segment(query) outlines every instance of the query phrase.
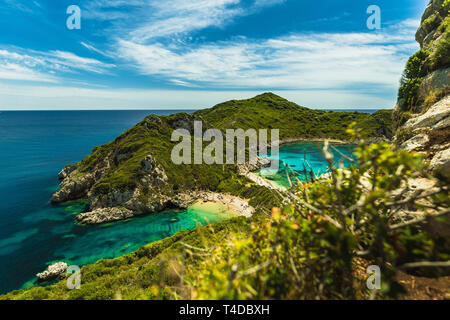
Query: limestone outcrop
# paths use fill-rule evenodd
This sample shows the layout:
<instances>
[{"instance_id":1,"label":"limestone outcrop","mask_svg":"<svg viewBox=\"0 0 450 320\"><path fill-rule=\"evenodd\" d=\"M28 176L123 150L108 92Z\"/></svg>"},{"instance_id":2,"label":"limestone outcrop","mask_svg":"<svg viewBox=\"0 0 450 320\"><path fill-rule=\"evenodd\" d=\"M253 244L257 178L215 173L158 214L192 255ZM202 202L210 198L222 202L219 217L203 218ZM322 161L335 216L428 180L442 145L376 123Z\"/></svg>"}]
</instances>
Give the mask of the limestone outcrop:
<instances>
[{"instance_id":1,"label":"limestone outcrop","mask_svg":"<svg viewBox=\"0 0 450 320\"><path fill-rule=\"evenodd\" d=\"M59 262L51 265L44 272L36 274L36 277L37 275L39 281L43 282L53 280L63 275L66 271L68 267L68 265L64 262Z\"/></svg>"}]
</instances>

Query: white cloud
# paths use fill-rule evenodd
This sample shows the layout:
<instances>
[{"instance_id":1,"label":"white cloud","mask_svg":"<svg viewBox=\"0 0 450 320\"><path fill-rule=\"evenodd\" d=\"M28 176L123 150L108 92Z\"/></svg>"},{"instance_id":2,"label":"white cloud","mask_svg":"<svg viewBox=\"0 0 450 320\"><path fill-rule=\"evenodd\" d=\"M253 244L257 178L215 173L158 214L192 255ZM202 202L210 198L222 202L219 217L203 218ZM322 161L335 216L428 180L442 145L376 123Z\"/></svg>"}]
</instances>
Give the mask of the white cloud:
<instances>
[{"instance_id":1,"label":"white cloud","mask_svg":"<svg viewBox=\"0 0 450 320\"><path fill-rule=\"evenodd\" d=\"M57 64L63 65L71 69L76 69L96 73L102 74L109 73L107 69L115 67L115 65L107 64L95 59L81 57L74 54L70 52L58 51L52 51L48 53L49 58L48 61Z\"/></svg>"},{"instance_id":2,"label":"white cloud","mask_svg":"<svg viewBox=\"0 0 450 320\"><path fill-rule=\"evenodd\" d=\"M253 5L255 8L259 8L271 6L280 4L286 2L286 0L255 0Z\"/></svg>"},{"instance_id":3,"label":"white cloud","mask_svg":"<svg viewBox=\"0 0 450 320\"><path fill-rule=\"evenodd\" d=\"M79 43L84 47L91 51L107 57L110 55L100 50L93 46L82 41Z\"/></svg>"},{"instance_id":4,"label":"white cloud","mask_svg":"<svg viewBox=\"0 0 450 320\"><path fill-rule=\"evenodd\" d=\"M141 43L160 37L165 37L200 30L210 26L222 26L237 15L243 14L242 8L238 7L240 0L195 0L191 1L179 0L167 0L163 1L151 1L149 9L151 13L149 17L146 21L130 34L133 42Z\"/></svg>"},{"instance_id":5,"label":"white cloud","mask_svg":"<svg viewBox=\"0 0 450 320\"><path fill-rule=\"evenodd\" d=\"M210 27L223 27L233 22L235 18L250 15L264 8L280 4L286 0L255 0L251 3L247 3L241 0L148 0L134 0L130 1L114 0L96 0L88 3L82 17L89 19L106 20L113 22L113 31L120 33L123 37L138 43L145 43L152 42L158 39L168 37L177 37ZM126 7L127 11L120 10Z\"/></svg>"},{"instance_id":6,"label":"white cloud","mask_svg":"<svg viewBox=\"0 0 450 320\"><path fill-rule=\"evenodd\" d=\"M185 41L198 31L210 27L223 27L240 17L254 13L263 8L280 4L285 0L255 0L245 5L239 0L94 0L83 6L83 18L109 20L115 32L110 44L112 49L117 51L113 54L103 52L87 42L79 42L88 50L117 60L121 67L131 67L140 74L148 76L162 83L181 86L183 91L85 89L76 87L46 86L0 86L1 101L0 108L27 107L57 108L63 106L70 108L90 107L95 108L183 108L206 107L227 99L249 97L267 90L273 91L304 105L314 107L364 107L375 108L392 106L399 78L407 58L413 50L419 48L412 38L418 25L419 20L405 20L377 32L343 33L297 33L269 39L249 39L244 37L214 42ZM64 73L77 73L81 71L100 74L109 74L115 65L63 51L40 52L16 48L0 51L0 79L45 82L62 82ZM185 88L196 88L192 92Z\"/></svg>"},{"instance_id":7,"label":"white cloud","mask_svg":"<svg viewBox=\"0 0 450 320\"><path fill-rule=\"evenodd\" d=\"M107 74L115 66L111 64L107 64L95 59L80 57L70 52L60 51L41 52L32 50L28 50L20 48L9 49L11 50L0 49L0 79L4 79L30 81L55 82L59 80L54 74L63 73L71 73L84 71L101 74Z\"/></svg>"},{"instance_id":8,"label":"white cloud","mask_svg":"<svg viewBox=\"0 0 450 320\"><path fill-rule=\"evenodd\" d=\"M27 67L12 63L8 63L0 65L0 79L11 80L23 80L28 81L49 82L55 82L57 81L54 77L38 72Z\"/></svg>"},{"instance_id":9,"label":"white cloud","mask_svg":"<svg viewBox=\"0 0 450 320\"><path fill-rule=\"evenodd\" d=\"M242 38L238 40L234 40L203 44L195 47L187 47L173 43L169 47L158 44L144 44L123 40L118 41L118 55L125 60L133 62L140 74L156 76L182 85L191 84L206 88L249 89L263 88L272 89L330 89L354 87L368 84L378 86L396 88L406 60L413 48L418 46L411 38L416 25L410 21L406 21L378 32L358 33L326 33L296 34L272 39L256 40Z\"/></svg>"}]
</instances>

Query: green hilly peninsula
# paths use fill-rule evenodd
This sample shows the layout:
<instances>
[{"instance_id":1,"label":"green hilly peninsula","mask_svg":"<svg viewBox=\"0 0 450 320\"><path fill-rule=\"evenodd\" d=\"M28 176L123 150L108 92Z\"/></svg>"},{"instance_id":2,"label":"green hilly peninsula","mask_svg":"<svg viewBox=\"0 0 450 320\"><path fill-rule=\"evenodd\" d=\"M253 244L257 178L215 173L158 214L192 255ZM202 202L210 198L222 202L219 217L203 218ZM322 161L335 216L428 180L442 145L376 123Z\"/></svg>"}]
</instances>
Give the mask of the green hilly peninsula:
<instances>
[{"instance_id":1,"label":"green hilly peninsula","mask_svg":"<svg viewBox=\"0 0 450 320\"><path fill-rule=\"evenodd\" d=\"M297 105L271 93L267 93L247 100L226 102L209 109L198 111L192 114L182 113L166 116L150 115L134 127L130 129L108 144L95 148L92 154L78 164L67 166L59 175L62 181L60 190L53 195L52 202L59 203L76 200L88 200L88 211L77 218L81 223L96 224L126 219L136 215L153 213L172 208L184 208L198 198L198 192L205 191L229 194L251 200L250 205L257 207L263 206L269 208L276 203L271 191L250 181L239 172L246 169L236 165L175 165L171 158L172 150L178 142L171 142L172 132L177 129L186 129L193 134L194 121L202 121L204 130L208 128L217 128L225 133L225 129L280 129L280 140L310 139L315 138L322 139L329 138L347 141L352 137L345 131L353 122L357 123L364 137L379 140L391 139L391 111L379 111L374 114L351 112L327 112L308 109ZM249 171L257 168L245 168Z\"/></svg>"}]
</instances>

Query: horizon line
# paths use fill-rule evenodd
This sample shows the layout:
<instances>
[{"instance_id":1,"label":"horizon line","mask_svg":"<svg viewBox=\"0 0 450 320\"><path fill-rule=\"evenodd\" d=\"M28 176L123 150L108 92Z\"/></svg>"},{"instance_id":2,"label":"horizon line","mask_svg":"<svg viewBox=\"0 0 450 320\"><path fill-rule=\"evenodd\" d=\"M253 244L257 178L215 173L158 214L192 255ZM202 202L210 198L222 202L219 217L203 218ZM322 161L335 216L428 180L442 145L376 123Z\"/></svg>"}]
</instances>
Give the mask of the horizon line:
<instances>
[{"instance_id":1,"label":"horizon line","mask_svg":"<svg viewBox=\"0 0 450 320\"><path fill-rule=\"evenodd\" d=\"M132 108L122 109L0 109L0 112L29 112L34 111L38 112L61 111L61 112L68 111L196 111L209 109L214 107L205 107L207 108L187 109L179 108L157 109L144 109L140 108L136 109ZM342 111L347 111L370 110L393 110L393 108L309 108L305 107L310 110L327 111L331 111L335 110Z\"/></svg>"}]
</instances>

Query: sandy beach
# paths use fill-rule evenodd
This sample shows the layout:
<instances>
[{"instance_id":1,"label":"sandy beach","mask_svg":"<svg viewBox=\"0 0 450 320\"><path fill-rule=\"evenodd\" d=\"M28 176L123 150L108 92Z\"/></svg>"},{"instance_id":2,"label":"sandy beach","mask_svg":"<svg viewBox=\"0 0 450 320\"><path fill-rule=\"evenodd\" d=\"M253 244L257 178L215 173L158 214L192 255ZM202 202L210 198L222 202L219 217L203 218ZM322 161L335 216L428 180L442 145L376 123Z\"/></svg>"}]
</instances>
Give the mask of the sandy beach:
<instances>
[{"instance_id":1,"label":"sandy beach","mask_svg":"<svg viewBox=\"0 0 450 320\"><path fill-rule=\"evenodd\" d=\"M255 209L248 204L249 199L243 199L235 196L219 194L215 193L205 193L200 196L200 199L194 202L189 208L219 213L228 214L232 216L243 216L249 218L252 216L255 211Z\"/></svg>"}]
</instances>

